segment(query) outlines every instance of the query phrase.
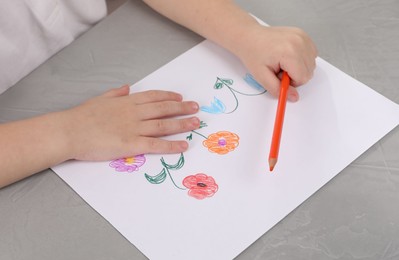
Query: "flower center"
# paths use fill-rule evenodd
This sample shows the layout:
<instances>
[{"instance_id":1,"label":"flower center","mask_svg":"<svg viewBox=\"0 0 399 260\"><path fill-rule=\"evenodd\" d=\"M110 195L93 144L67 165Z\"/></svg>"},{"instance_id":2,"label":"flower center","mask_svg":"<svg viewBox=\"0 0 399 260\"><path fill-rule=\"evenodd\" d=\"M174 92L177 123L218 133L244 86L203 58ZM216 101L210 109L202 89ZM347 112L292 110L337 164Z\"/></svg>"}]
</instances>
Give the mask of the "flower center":
<instances>
[{"instance_id":1,"label":"flower center","mask_svg":"<svg viewBox=\"0 0 399 260\"><path fill-rule=\"evenodd\" d=\"M198 184L197 182L197 186L202 187L206 187L207 185L203 183L199 182Z\"/></svg>"},{"instance_id":2,"label":"flower center","mask_svg":"<svg viewBox=\"0 0 399 260\"><path fill-rule=\"evenodd\" d=\"M225 139L224 138L220 138L218 141L218 145L221 146L225 146L227 143Z\"/></svg>"},{"instance_id":3,"label":"flower center","mask_svg":"<svg viewBox=\"0 0 399 260\"><path fill-rule=\"evenodd\" d=\"M125 163L128 164L133 164L135 162L135 158L133 157L129 157L131 158L125 158Z\"/></svg>"}]
</instances>

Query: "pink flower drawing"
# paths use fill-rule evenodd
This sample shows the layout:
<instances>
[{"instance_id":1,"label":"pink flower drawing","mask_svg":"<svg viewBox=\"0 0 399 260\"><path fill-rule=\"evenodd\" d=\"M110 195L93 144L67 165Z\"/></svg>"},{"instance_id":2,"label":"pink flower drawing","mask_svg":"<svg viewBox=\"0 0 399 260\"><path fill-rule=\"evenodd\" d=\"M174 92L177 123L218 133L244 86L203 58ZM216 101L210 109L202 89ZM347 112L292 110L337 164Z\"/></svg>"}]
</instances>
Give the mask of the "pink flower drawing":
<instances>
[{"instance_id":1,"label":"pink flower drawing","mask_svg":"<svg viewBox=\"0 0 399 260\"><path fill-rule=\"evenodd\" d=\"M138 171L141 166L146 162L146 158L143 154L141 155L137 155L133 157L130 157L113 160L109 165L110 167L115 168L116 171L121 172L129 172Z\"/></svg>"}]
</instances>

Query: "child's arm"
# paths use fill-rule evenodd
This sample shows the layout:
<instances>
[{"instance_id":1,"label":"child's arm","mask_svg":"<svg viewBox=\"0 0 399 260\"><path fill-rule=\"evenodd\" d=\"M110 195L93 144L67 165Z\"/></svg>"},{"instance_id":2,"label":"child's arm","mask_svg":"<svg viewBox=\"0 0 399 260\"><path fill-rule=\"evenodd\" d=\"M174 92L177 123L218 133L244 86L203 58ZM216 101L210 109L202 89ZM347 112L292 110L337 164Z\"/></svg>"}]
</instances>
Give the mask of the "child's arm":
<instances>
[{"instance_id":1,"label":"child's arm","mask_svg":"<svg viewBox=\"0 0 399 260\"><path fill-rule=\"evenodd\" d=\"M266 27L259 25L253 17L229 0L143 0L150 6L163 15L205 37L219 44L239 57L256 79L274 96L278 96L280 81L277 74L282 70L287 71L291 78L293 87L304 84L312 77L317 53L316 47L306 33L297 28L287 27ZM297 92L292 86L288 93L288 99L295 102L298 98Z\"/></svg>"},{"instance_id":2,"label":"child's arm","mask_svg":"<svg viewBox=\"0 0 399 260\"><path fill-rule=\"evenodd\" d=\"M168 141L157 138L162 136L194 130L199 127L199 119L195 117L190 117L186 119L173 119L174 116L195 114L198 110L198 105L194 102L183 102L181 95L175 93L162 91L151 91L128 95L130 89L126 86L108 92L98 97L93 98L81 105L66 111L52 113L34 118L4 124L0 124L0 187L4 186L70 159L94 161L116 159L146 153L175 153L184 152L188 147L187 141Z\"/></svg>"}]
</instances>

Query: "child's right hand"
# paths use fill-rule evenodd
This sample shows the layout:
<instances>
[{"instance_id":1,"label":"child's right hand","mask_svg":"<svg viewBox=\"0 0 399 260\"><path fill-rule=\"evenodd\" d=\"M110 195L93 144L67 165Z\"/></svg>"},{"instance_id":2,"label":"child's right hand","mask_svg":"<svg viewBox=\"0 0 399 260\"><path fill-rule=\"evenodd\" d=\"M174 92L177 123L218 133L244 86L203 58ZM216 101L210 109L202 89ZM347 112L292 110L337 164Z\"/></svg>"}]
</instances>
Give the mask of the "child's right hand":
<instances>
[{"instance_id":1,"label":"child's right hand","mask_svg":"<svg viewBox=\"0 0 399 260\"><path fill-rule=\"evenodd\" d=\"M296 102L299 97L296 87L304 84L312 78L316 64L317 50L315 45L309 36L302 29L291 27L268 27L256 24L252 24L246 31L246 37L235 48L237 54L258 82L273 96L278 97L280 90L280 84L279 73L283 70L287 72L291 78L291 85L288 91L288 100Z\"/></svg>"}]
</instances>

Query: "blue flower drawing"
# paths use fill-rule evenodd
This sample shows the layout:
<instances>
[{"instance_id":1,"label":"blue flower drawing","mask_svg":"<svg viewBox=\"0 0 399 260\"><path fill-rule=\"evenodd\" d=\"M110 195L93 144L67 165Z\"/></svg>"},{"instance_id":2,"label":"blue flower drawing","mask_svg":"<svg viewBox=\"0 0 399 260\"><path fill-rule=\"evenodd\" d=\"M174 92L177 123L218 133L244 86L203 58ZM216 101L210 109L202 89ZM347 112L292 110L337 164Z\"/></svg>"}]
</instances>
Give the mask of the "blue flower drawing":
<instances>
[{"instance_id":1,"label":"blue flower drawing","mask_svg":"<svg viewBox=\"0 0 399 260\"><path fill-rule=\"evenodd\" d=\"M225 112L226 107L223 103L222 101L215 97L214 98L214 99L210 106L201 106L200 109L201 111L213 114L221 114Z\"/></svg>"}]
</instances>

